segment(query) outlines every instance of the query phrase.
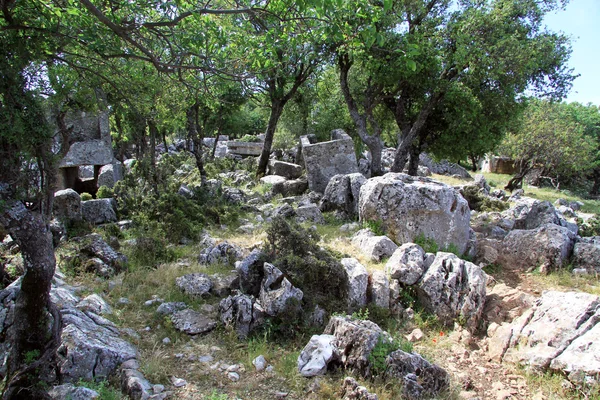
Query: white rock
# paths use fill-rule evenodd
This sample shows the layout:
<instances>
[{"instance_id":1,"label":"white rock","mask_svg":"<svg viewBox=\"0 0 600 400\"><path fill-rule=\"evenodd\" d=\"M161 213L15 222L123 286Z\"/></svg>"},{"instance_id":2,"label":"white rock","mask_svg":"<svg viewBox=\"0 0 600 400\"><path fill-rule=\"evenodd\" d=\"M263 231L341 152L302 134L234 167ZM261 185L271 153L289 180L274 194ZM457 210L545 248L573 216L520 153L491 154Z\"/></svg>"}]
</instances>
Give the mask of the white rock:
<instances>
[{"instance_id":1,"label":"white rock","mask_svg":"<svg viewBox=\"0 0 600 400\"><path fill-rule=\"evenodd\" d=\"M319 375L323 375L326 373L328 364L333 358L336 351L335 347L332 342L336 339L333 335L313 335L298 357L298 370L301 375L305 377L310 377Z\"/></svg>"}]
</instances>

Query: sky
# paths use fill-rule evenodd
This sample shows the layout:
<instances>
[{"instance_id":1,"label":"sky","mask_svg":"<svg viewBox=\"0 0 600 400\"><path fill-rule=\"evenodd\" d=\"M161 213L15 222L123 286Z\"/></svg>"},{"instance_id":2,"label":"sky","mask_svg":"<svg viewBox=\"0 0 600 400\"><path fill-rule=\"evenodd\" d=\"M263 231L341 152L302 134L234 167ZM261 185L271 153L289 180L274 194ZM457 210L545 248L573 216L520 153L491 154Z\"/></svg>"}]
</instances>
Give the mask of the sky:
<instances>
[{"instance_id":1,"label":"sky","mask_svg":"<svg viewBox=\"0 0 600 400\"><path fill-rule=\"evenodd\" d=\"M548 14L544 20L549 30L562 32L572 37L572 52L569 65L579 77L575 79L572 89L566 100L569 102L592 103L600 107L600 0L571 0L565 10Z\"/></svg>"}]
</instances>

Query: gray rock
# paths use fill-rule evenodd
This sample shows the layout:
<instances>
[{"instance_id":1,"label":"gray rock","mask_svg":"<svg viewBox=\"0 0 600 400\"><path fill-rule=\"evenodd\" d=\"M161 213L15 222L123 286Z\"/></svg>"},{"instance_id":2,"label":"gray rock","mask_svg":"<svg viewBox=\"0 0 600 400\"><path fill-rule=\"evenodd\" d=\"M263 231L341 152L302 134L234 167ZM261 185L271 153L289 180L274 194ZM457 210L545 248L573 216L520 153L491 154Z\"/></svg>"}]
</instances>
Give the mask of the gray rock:
<instances>
[{"instance_id":1,"label":"gray rock","mask_svg":"<svg viewBox=\"0 0 600 400\"><path fill-rule=\"evenodd\" d=\"M94 169L95 171L95 166L93 165L80 165L78 168L78 175L79 179L84 180L89 179L93 179L95 174Z\"/></svg>"},{"instance_id":2,"label":"gray rock","mask_svg":"<svg viewBox=\"0 0 600 400\"><path fill-rule=\"evenodd\" d=\"M369 281L368 292L370 296L370 302L375 305L382 308L388 309L390 302L390 284L386 274L382 271L374 271L369 277Z\"/></svg>"},{"instance_id":3,"label":"gray rock","mask_svg":"<svg viewBox=\"0 0 600 400\"><path fill-rule=\"evenodd\" d=\"M112 222L116 222L117 220L116 214L113 205L113 199L95 199L95 200L82 201L82 218L87 221L93 224L100 224Z\"/></svg>"},{"instance_id":4,"label":"gray rock","mask_svg":"<svg viewBox=\"0 0 600 400\"><path fill-rule=\"evenodd\" d=\"M190 335L196 335L208 332L214 329L217 325L216 321L209 318L198 312L188 309L184 310L178 311L170 316L174 328Z\"/></svg>"},{"instance_id":5,"label":"gray rock","mask_svg":"<svg viewBox=\"0 0 600 400\"><path fill-rule=\"evenodd\" d=\"M105 186L109 188L113 188L116 182L117 182L123 178L123 166L121 162L117 160L112 160L114 161L110 164L105 165L100 169L97 183L98 187Z\"/></svg>"},{"instance_id":6,"label":"gray rock","mask_svg":"<svg viewBox=\"0 0 600 400\"><path fill-rule=\"evenodd\" d=\"M241 204L245 203L246 199L246 195L245 194L241 189L229 187L224 187L223 190L223 198L224 198L226 202L233 204Z\"/></svg>"},{"instance_id":7,"label":"gray rock","mask_svg":"<svg viewBox=\"0 0 600 400\"><path fill-rule=\"evenodd\" d=\"M99 393L91 389L83 387L75 386L72 384L63 384L61 385L52 387L48 392L49 396L54 400L88 400L99 399L100 397Z\"/></svg>"},{"instance_id":8,"label":"gray rock","mask_svg":"<svg viewBox=\"0 0 600 400\"><path fill-rule=\"evenodd\" d=\"M156 313L162 316L165 316L174 314L175 312L183 310L187 308L187 304L183 302L167 302L160 305L159 305L156 311Z\"/></svg>"},{"instance_id":9,"label":"gray rock","mask_svg":"<svg viewBox=\"0 0 600 400\"><path fill-rule=\"evenodd\" d=\"M260 305L256 303L254 297L241 294L237 294L223 299L219 304L220 318L224 325L233 327L240 339L245 339L251 331L260 326L264 320L264 311Z\"/></svg>"},{"instance_id":10,"label":"gray rock","mask_svg":"<svg viewBox=\"0 0 600 400\"><path fill-rule=\"evenodd\" d=\"M239 278L237 273L232 273L227 275L219 274L214 274L209 277L212 283L211 293L219 297L224 297L229 295L234 290L239 288L240 283Z\"/></svg>"},{"instance_id":11,"label":"gray rock","mask_svg":"<svg viewBox=\"0 0 600 400\"><path fill-rule=\"evenodd\" d=\"M320 375L324 375L327 371L328 364L336 357L338 351L333 343L336 339L335 336L323 334L324 335L313 335L308 343L303 349L300 354L297 361L298 371L303 377L311 377Z\"/></svg>"},{"instance_id":12,"label":"gray rock","mask_svg":"<svg viewBox=\"0 0 600 400\"><path fill-rule=\"evenodd\" d=\"M275 160L269 160L269 175L276 175L285 177L287 179L295 179L299 178L302 174L302 167L299 165L291 163Z\"/></svg>"},{"instance_id":13,"label":"gray rock","mask_svg":"<svg viewBox=\"0 0 600 400\"><path fill-rule=\"evenodd\" d=\"M385 269L392 279L395 279L404 284L408 285L412 285L419 281L426 270L429 266L425 264L426 253L419 245L412 243L406 243L401 246L392 254L391 258L387 261Z\"/></svg>"},{"instance_id":14,"label":"gray rock","mask_svg":"<svg viewBox=\"0 0 600 400\"><path fill-rule=\"evenodd\" d=\"M295 212L291 205L287 204L286 204L279 206L274 209L272 215L273 218L278 217L289 218L294 216Z\"/></svg>"},{"instance_id":15,"label":"gray rock","mask_svg":"<svg viewBox=\"0 0 600 400\"><path fill-rule=\"evenodd\" d=\"M54 194L53 213L55 217L62 221L78 221L82 219L82 208L80 195L72 189L59 190Z\"/></svg>"},{"instance_id":16,"label":"gray rock","mask_svg":"<svg viewBox=\"0 0 600 400\"><path fill-rule=\"evenodd\" d=\"M121 374L121 391L128 396L132 400L147 400L152 392L152 386L142 373L136 369L122 369Z\"/></svg>"},{"instance_id":17,"label":"gray rock","mask_svg":"<svg viewBox=\"0 0 600 400\"><path fill-rule=\"evenodd\" d=\"M319 224L324 224L325 220L318 206L311 204L313 205L300 206L295 210L296 216L296 221L302 223L307 221Z\"/></svg>"},{"instance_id":18,"label":"gray rock","mask_svg":"<svg viewBox=\"0 0 600 400\"><path fill-rule=\"evenodd\" d=\"M263 267L265 256L260 249L255 249L245 258L241 261L237 263L235 267L240 279L240 288L242 292L250 294L254 296L258 296L260 292L264 271Z\"/></svg>"},{"instance_id":19,"label":"gray rock","mask_svg":"<svg viewBox=\"0 0 600 400\"><path fill-rule=\"evenodd\" d=\"M437 174L442 175L457 176L464 179L472 179L472 178L466 169L457 164L451 163L446 160L442 160L439 162L435 162L429 155L425 153L421 153L419 157L419 165L427 167L431 172Z\"/></svg>"},{"instance_id":20,"label":"gray rock","mask_svg":"<svg viewBox=\"0 0 600 400\"><path fill-rule=\"evenodd\" d=\"M464 253L470 238L470 213L466 200L454 189L447 185L432 180L428 178L419 178L397 173L389 173L383 176L369 179L361 189L359 201L359 214L361 221L380 221L388 234L398 243L413 242L417 236L422 235L435 241L440 248L447 248L451 245L455 246L460 253Z\"/></svg>"},{"instance_id":21,"label":"gray rock","mask_svg":"<svg viewBox=\"0 0 600 400\"><path fill-rule=\"evenodd\" d=\"M395 378L402 382L402 386L404 398L409 399L417 399L435 397L449 388L450 379L448 373L439 366L432 364L416 353L407 353L401 350L397 350L386 356L386 370L385 374L388 379Z\"/></svg>"},{"instance_id":22,"label":"gray rock","mask_svg":"<svg viewBox=\"0 0 600 400\"><path fill-rule=\"evenodd\" d=\"M510 324L505 324L499 327L489 342L490 352L503 361L524 364L536 371L551 369L563 372L572 380L579 382L597 380L600 367L599 347L600 319L600 297L586 293L545 291L533 307Z\"/></svg>"},{"instance_id":23,"label":"gray rock","mask_svg":"<svg viewBox=\"0 0 600 400\"><path fill-rule=\"evenodd\" d=\"M535 229L547 224L552 224L561 225L561 219L560 217L551 203L547 201L541 201L526 197L523 197L516 202L511 208L503 212L502 215L515 221L514 228L526 230Z\"/></svg>"},{"instance_id":24,"label":"gray rock","mask_svg":"<svg viewBox=\"0 0 600 400\"><path fill-rule=\"evenodd\" d=\"M90 257L95 257L99 259L110 267L116 272L120 272L125 266L127 262L127 257L121 253L116 251L104 241L100 235L96 233L85 236L80 240L81 244L80 249L81 253Z\"/></svg>"},{"instance_id":25,"label":"gray rock","mask_svg":"<svg viewBox=\"0 0 600 400\"><path fill-rule=\"evenodd\" d=\"M336 336L332 343L340 351L339 358L345 368L353 370L365 377L371 376L371 365L369 359L370 354L381 338L381 340L390 340L389 335L384 332L377 324L367 320L357 320L350 317L334 316L330 320L324 332L326 334Z\"/></svg>"},{"instance_id":26,"label":"gray rock","mask_svg":"<svg viewBox=\"0 0 600 400\"><path fill-rule=\"evenodd\" d=\"M263 355L259 355L259 356L255 358L252 362L257 372L263 372L267 365L267 363Z\"/></svg>"},{"instance_id":27,"label":"gray rock","mask_svg":"<svg viewBox=\"0 0 600 400\"><path fill-rule=\"evenodd\" d=\"M59 168L76 167L82 165L105 165L111 163L113 159L113 152L110 144L103 140L88 140L90 141L78 142L74 142L70 147L67 154L60 163Z\"/></svg>"},{"instance_id":28,"label":"gray rock","mask_svg":"<svg viewBox=\"0 0 600 400\"><path fill-rule=\"evenodd\" d=\"M277 185L283 185L283 183L287 180L285 177L277 175L268 175L261 178L260 177L260 182L264 184L276 186Z\"/></svg>"},{"instance_id":29,"label":"gray rock","mask_svg":"<svg viewBox=\"0 0 600 400\"><path fill-rule=\"evenodd\" d=\"M340 261L346 271L348 278L348 304L349 310L356 310L366 306L367 302L368 273L366 269L359 261L354 258L342 258Z\"/></svg>"},{"instance_id":30,"label":"gray rock","mask_svg":"<svg viewBox=\"0 0 600 400\"><path fill-rule=\"evenodd\" d=\"M189 274L176 278L176 286L185 293L191 296L204 296L208 294L212 287L212 282L206 274L202 273L192 273L194 274Z\"/></svg>"},{"instance_id":31,"label":"gray rock","mask_svg":"<svg viewBox=\"0 0 600 400\"><path fill-rule=\"evenodd\" d=\"M476 265L460 259L455 254L438 252L434 261L423 276L417 287L417 294L422 305L430 312L436 315L441 322L450 326L455 320L460 319L471 332L475 331L481 318L486 297L487 275Z\"/></svg>"},{"instance_id":32,"label":"gray rock","mask_svg":"<svg viewBox=\"0 0 600 400\"><path fill-rule=\"evenodd\" d=\"M271 264L264 262L264 277L261 286L261 290L259 296L260 303L263 308L265 313L271 316L276 316L290 309L300 309L303 293L300 289L293 286L290 281L286 278L280 270Z\"/></svg>"},{"instance_id":33,"label":"gray rock","mask_svg":"<svg viewBox=\"0 0 600 400\"><path fill-rule=\"evenodd\" d=\"M376 236L366 228L357 232L352 239L352 244L360 249L362 253L374 261L381 261L383 258L390 257L398 247L393 241L386 236Z\"/></svg>"},{"instance_id":34,"label":"gray rock","mask_svg":"<svg viewBox=\"0 0 600 400\"><path fill-rule=\"evenodd\" d=\"M307 173L308 183L310 190L322 193L324 192L330 179L334 176L340 174L344 175L358 172L358 165L354 149L353 139L344 132L340 130L332 131L332 140L328 142L316 143L312 142L308 136L301 137L302 155Z\"/></svg>"},{"instance_id":35,"label":"gray rock","mask_svg":"<svg viewBox=\"0 0 600 400\"><path fill-rule=\"evenodd\" d=\"M110 306L100 295L96 294L91 294L80 301L76 306L78 308L83 311L90 311L95 314L102 315L112 314L113 312Z\"/></svg>"},{"instance_id":36,"label":"gray rock","mask_svg":"<svg viewBox=\"0 0 600 400\"><path fill-rule=\"evenodd\" d=\"M586 237L582 238L574 245L573 256L572 262L576 269L584 269L590 273L600 273L600 237L596 236L594 237Z\"/></svg>"},{"instance_id":37,"label":"gray rock","mask_svg":"<svg viewBox=\"0 0 600 400\"><path fill-rule=\"evenodd\" d=\"M358 215L358 205L360 190L366 179L360 172L346 175L336 175L331 178L325 190L320 206L322 211L339 211L350 217L354 217Z\"/></svg>"},{"instance_id":38,"label":"gray rock","mask_svg":"<svg viewBox=\"0 0 600 400\"><path fill-rule=\"evenodd\" d=\"M351 377L345 377L344 381L342 386L343 394L342 400L378 400L378 396L376 394L370 393L366 387L359 385L355 379Z\"/></svg>"},{"instance_id":39,"label":"gray rock","mask_svg":"<svg viewBox=\"0 0 600 400\"><path fill-rule=\"evenodd\" d=\"M280 186L274 185L273 190L273 194L278 194L280 193L284 196L298 196L304 194L308 189L308 182L305 177L300 178L292 180L288 180L282 183Z\"/></svg>"},{"instance_id":40,"label":"gray rock","mask_svg":"<svg viewBox=\"0 0 600 400\"><path fill-rule=\"evenodd\" d=\"M224 264L233 266L235 262L242 257L242 251L237 246L229 244L229 243L225 241L214 246L210 246L204 250L202 252L199 257L199 262L202 264L212 265L213 264Z\"/></svg>"},{"instance_id":41,"label":"gray rock","mask_svg":"<svg viewBox=\"0 0 600 400\"><path fill-rule=\"evenodd\" d=\"M498 263L504 267L510 269L517 269L528 270L543 265L551 269L560 269L566 265L572 253L574 245L575 235L567 228L552 224L547 224L536 229L528 230L521 230L517 229L512 231L504 238L499 254Z\"/></svg>"}]
</instances>

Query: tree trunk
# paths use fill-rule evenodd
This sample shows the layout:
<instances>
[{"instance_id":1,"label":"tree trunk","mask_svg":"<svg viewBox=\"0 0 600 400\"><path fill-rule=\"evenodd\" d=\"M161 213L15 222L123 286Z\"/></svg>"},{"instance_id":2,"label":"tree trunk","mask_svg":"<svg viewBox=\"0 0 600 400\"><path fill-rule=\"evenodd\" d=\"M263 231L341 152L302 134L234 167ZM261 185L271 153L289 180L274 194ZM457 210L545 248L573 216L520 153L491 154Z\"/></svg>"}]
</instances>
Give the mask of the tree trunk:
<instances>
[{"instance_id":1,"label":"tree trunk","mask_svg":"<svg viewBox=\"0 0 600 400\"><path fill-rule=\"evenodd\" d=\"M420 145L414 143L412 147L411 145L410 154L410 158L408 168L408 174L412 176L417 176L418 174L419 158L421 152Z\"/></svg>"},{"instance_id":2,"label":"tree trunk","mask_svg":"<svg viewBox=\"0 0 600 400\"><path fill-rule=\"evenodd\" d=\"M597 197L600 192L600 168L595 168L592 173L593 186L592 187L590 191L590 195L596 197Z\"/></svg>"},{"instance_id":3,"label":"tree trunk","mask_svg":"<svg viewBox=\"0 0 600 400\"><path fill-rule=\"evenodd\" d=\"M472 166L471 165L472 171L472 172L476 172L478 168L478 163L480 158L476 156L469 156L469 158L471 162Z\"/></svg>"},{"instance_id":4,"label":"tree trunk","mask_svg":"<svg viewBox=\"0 0 600 400\"><path fill-rule=\"evenodd\" d=\"M529 162L521 161L520 164L519 172L512 177L504 188L506 190L511 192L517 189L522 187L522 182L527 173L531 171L532 167Z\"/></svg>"},{"instance_id":5,"label":"tree trunk","mask_svg":"<svg viewBox=\"0 0 600 400\"><path fill-rule=\"evenodd\" d=\"M187 120L188 139L191 141L193 149L192 153L193 153L196 163L197 168L200 173L201 179L201 184L204 185L206 178L206 173L203 164L203 144L202 131L199 127L199 104L196 103L189 107L186 114Z\"/></svg>"},{"instance_id":6,"label":"tree trunk","mask_svg":"<svg viewBox=\"0 0 600 400\"><path fill-rule=\"evenodd\" d=\"M22 202L8 199L4 196L0 196L7 203L0 215L0 222L19 245L23 258L25 271L15 303L14 322L9 331L9 338L11 345L7 370L7 381L3 394L3 399L18 399L49 398L38 381L47 375L60 340L60 316L50 299L50 288L55 269L55 259L51 232L42 215L27 209Z\"/></svg>"},{"instance_id":7,"label":"tree trunk","mask_svg":"<svg viewBox=\"0 0 600 400\"><path fill-rule=\"evenodd\" d=\"M156 170L156 139L158 134L158 130L154 121L149 119L148 123L150 138L150 166L148 171L152 186L155 193L157 195L159 194L158 183L158 178Z\"/></svg>"},{"instance_id":8,"label":"tree trunk","mask_svg":"<svg viewBox=\"0 0 600 400\"><path fill-rule=\"evenodd\" d=\"M263 148L259 160L257 172L257 178L266 175L271 149L277 124L283 112L285 103L279 100L273 100L271 104L271 111L266 132L265 133L265 140L263 144Z\"/></svg>"}]
</instances>

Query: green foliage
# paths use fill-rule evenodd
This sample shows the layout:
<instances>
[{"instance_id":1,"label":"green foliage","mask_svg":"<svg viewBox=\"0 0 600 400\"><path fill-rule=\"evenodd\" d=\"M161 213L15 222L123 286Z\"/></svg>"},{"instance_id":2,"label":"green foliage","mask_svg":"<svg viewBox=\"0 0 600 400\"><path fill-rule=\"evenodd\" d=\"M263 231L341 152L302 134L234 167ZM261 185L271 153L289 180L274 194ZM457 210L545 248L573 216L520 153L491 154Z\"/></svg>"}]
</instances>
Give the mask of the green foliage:
<instances>
[{"instance_id":1,"label":"green foliage","mask_svg":"<svg viewBox=\"0 0 600 400\"><path fill-rule=\"evenodd\" d=\"M584 236L582 237L600 236L600 215L595 215L586 221L580 218L577 218L576 221L579 227L579 235Z\"/></svg>"},{"instance_id":2,"label":"green foliage","mask_svg":"<svg viewBox=\"0 0 600 400\"><path fill-rule=\"evenodd\" d=\"M502 268L500 264L496 264L494 263L495 264L490 264L483 267L483 271L487 274L493 275L498 273L501 272Z\"/></svg>"},{"instance_id":3,"label":"green foliage","mask_svg":"<svg viewBox=\"0 0 600 400\"><path fill-rule=\"evenodd\" d=\"M274 135L272 150L288 150L298 146L299 138L291 132L291 131L284 127L279 127L276 131Z\"/></svg>"},{"instance_id":4,"label":"green foliage","mask_svg":"<svg viewBox=\"0 0 600 400\"><path fill-rule=\"evenodd\" d=\"M429 238L427 237L422 233L421 233L415 237L413 241L416 245L417 244L422 247L425 252L427 253L431 253L435 254L439 251L439 247L438 245L433 238Z\"/></svg>"},{"instance_id":5,"label":"green foliage","mask_svg":"<svg viewBox=\"0 0 600 400\"><path fill-rule=\"evenodd\" d=\"M246 134L237 140L240 140L238 141L255 143L260 143L261 141L257 136L248 134Z\"/></svg>"},{"instance_id":6,"label":"green foliage","mask_svg":"<svg viewBox=\"0 0 600 400\"><path fill-rule=\"evenodd\" d=\"M111 387L108 381L101 381L97 382L91 381L86 381L81 379L77 382L77 386L88 388L95 391L99 394L99 400L120 400L124 397L118 388Z\"/></svg>"},{"instance_id":7,"label":"green foliage","mask_svg":"<svg viewBox=\"0 0 600 400\"><path fill-rule=\"evenodd\" d=\"M382 221L380 220L367 220L362 223L363 227L368 229L372 231L376 236L381 236L386 234L385 227Z\"/></svg>"},{"instance_id":8,"label":"green foliage","mask_svg":"<svg viewBox=\"0 0 600 400\"><path fill-rule=\"evenodd\" d=\"M385 374L387 367L386 359L389 354L397 350L401 350L408 353L411 353L413 349L412 343L409 342L401 337L392 339L391 341L380 336L377 343L369 355L370 370L372 377L381 377Z\"/></svg>"},{"instance_id":9,"label":"green foliage","mask_svg":"<svg viewBox=\"0 0 600 400\"><path fill-rule=\"evenodd\" d=\"M214 388L207 398L207 400L228 400L229 398L230 397L226 394L224 393L220 393L216 390Z\"/></svg>"},{"instance_id":10,"label":"green foliage","mask_svg":"<svg viewBox=\"0 0 600 400\"><path fill-rule=\"evenodd\" d=\"M466 199L471 210L487 212L494 211L503 211L509 208L509 204L500 200L491 198L483 194L477 186L464 186L460 191L462 196Z\"/></svg>"},{"instance_id":11,"label":"green foliage","mask_svg":"<svg viewBox=\"0 0 600 400\"><path fill-rule=\"evenodd\" d=\"M29 364L35 361L39 358L40 354L40 350L36 349L31 351L26 352L23 359L25 363L25 364Z\"/></svg>"},{"instance_id":12,"label":"green foliage","mask_svg":"<svg viewBox=\"0 0 600 400\"><path fill-rule=\"evenodd\" d=\"M168 243L160 229L154 225L156 227L152 230L138 231L137 237L130 246L124 248L124 251L128 257L129 264L133 269L137 268L154 267L161 263L171 262L177 260L177 254L174 250Z\"/></svg>"},{"instance_id":13,"label":"green foliage","mask_svg":"<svg viewBox=\"0 0 600 400\"><path fill-rule=\"evenodd\" d=\"M80 194L81 201L88 201L93 199L93 197L90 193L84 192Z\"/></svg>"},{"instance_id":14,"label":"green foliage","mask_svg":"<svg viewBox=\"0 0 600 400\"><path fill-rule=\"evenodd\" d=\"M267 243L265 250L272 263L276 266L286 275L293 285L301 289L304 293L303 301L305 311L312 312L316 303L329 312L345 310L348 292L346 271L339 261L334 257L330 251L321 248L318 244L319 238L317 233L303 228L295 222L289 222L282 218L276 217L267 229Z\"/></svg>"},{"instance_id":15,"label":"green foliage","mask_svg":"<svg viewBox=\"0 0 600 400\"><path fill-rule=\"evenodd\" d=\"M98 188L96 195L97 199L112 198L114 197L114 193L113 189L108 187L104 185L103 185Z\"/></svg>"}]
</instances>

